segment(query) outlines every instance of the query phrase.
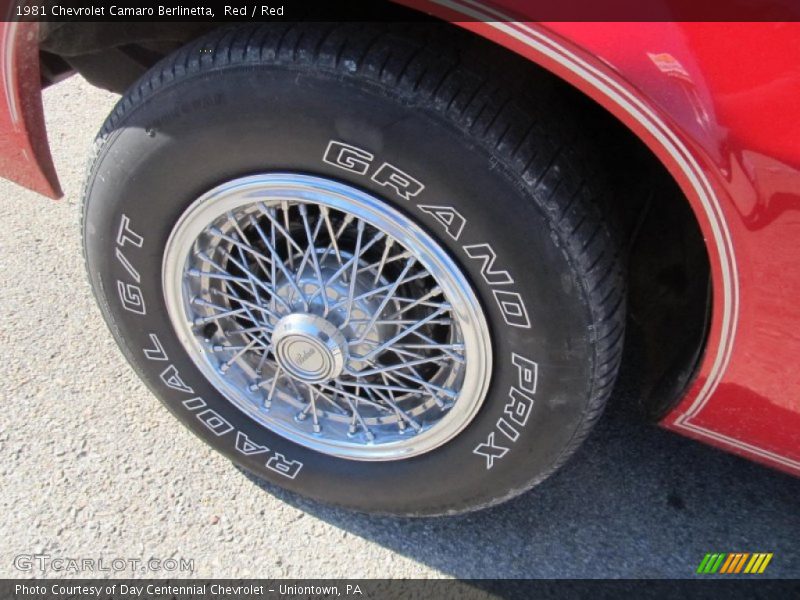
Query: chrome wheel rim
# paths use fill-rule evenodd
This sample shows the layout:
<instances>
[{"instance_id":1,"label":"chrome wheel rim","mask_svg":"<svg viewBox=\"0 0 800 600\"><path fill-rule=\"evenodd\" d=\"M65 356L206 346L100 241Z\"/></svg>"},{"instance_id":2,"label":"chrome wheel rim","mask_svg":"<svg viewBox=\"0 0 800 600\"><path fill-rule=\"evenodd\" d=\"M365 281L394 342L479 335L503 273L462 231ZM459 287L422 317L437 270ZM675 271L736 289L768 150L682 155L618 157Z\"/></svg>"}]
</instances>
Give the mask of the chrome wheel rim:
<instances>
[{"instance_id":1,"label":"chrome wheel rim","mask_svg":"<svg viewBox=\"0 0 800 600\"><path fill-rule=\"evenodd\" d=\"M414 222L376 197L333 180L297 174L264 174L228 181L200 197L182 215L170 235L163 258L163 287L168 314L181 343L204 376L237 408L277 434L321 453L356 460L394 460L424 454L452 439L470 423L484 401L491 372L491 343L486 319L468 280L443 248Z\"/></svg>"}]
</instances>

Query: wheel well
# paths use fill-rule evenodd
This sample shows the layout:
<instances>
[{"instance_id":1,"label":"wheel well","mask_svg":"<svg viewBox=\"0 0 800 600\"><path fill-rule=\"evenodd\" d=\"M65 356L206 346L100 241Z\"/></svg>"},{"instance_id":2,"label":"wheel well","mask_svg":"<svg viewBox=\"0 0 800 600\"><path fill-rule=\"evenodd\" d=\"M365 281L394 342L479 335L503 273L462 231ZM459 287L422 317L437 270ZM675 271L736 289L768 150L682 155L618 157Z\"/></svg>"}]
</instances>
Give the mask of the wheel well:
<instances>
[{"instance_id":1,"label":"wheel well","mask_svg":"<svg viewBox=\"0 0 800 600\"><path fill-rule=\"evenodd\" d=\"M649 149L624 125L598 104L554 75L514 53L463 29L441 23L419 23L418 15L398 6L391 6L390 11L417 21L418 26L443 28L472 59L502 65L516 86L529 86L535 94L555 94L561 107L570 114L576 132L588 139L593 156L611 192L598 199L620 241L628 272L628 319L622 370L635 385L640 409L653 419L662 416L680 399L696 371L705 346L711 302L710 267L704 240L692 209L671 175ZM49 85L77 71L92 84L121 94L162 57L213 29L230 25L211 23L41 23L40 42L43 85Z\"/></svg>"},{"instance_id":2,"label":"wheel well","mask_svg":"<svg viewBox=\"0 0 800 600\"><path fill-rule=\"evenodd\" d=\"M679 402L697 371L706 345L712 302L711 272L707 248L696 217L689 202L668 170L644 143L611 113L583 93L537 65L515 55L538 87L547 79L560 108L570 116L573 133L587 140L595 168L601 171L608 192L596 198L612 229L617 233L627 269L628 286L626 335L620 376L637 404L635 408L654 420L662 417Z\"/></svg>"}]
</instances>

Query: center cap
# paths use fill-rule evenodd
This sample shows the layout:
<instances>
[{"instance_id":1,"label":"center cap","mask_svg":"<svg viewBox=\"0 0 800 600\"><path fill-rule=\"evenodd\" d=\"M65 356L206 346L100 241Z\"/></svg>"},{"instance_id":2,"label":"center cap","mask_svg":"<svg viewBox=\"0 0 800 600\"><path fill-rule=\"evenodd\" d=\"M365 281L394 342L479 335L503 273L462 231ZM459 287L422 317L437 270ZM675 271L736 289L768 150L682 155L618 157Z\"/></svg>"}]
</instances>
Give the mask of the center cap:
<instances>
[{"instance_id":1,"label":"center cap","mask_svg":"<svg viewBox=\"0 0 800 600\"><path fill-rule=\"evenodd\" d=\"M281 318L276 325L272 337L278 364L291 376L304 382L319 383L337 377L342 371L347 355L347 342L340 330L332 323L321 316L310 314L294 313Z\"/></svg>"}]
</instances>

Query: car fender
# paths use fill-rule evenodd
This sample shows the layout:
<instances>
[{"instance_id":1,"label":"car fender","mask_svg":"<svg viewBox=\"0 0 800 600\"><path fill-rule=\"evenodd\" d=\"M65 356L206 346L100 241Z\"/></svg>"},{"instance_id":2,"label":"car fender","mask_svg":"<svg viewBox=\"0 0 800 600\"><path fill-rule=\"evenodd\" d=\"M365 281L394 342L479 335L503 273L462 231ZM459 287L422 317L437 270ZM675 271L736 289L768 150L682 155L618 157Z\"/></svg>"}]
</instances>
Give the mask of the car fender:
<instances>
[{"instance_id":1,"label":"car fender","mask_svg":"<svg viewBox=\"0 0 800 600\"><path fill-rule=\"evenodd\" d=\"M48 143L42 101L39 62L38 33L38 22L15 22L7 20L0 24L0 82L3 92L0 102L0 176L51 198L59 198L62 194Z\"/></svg>"}]
</instances>

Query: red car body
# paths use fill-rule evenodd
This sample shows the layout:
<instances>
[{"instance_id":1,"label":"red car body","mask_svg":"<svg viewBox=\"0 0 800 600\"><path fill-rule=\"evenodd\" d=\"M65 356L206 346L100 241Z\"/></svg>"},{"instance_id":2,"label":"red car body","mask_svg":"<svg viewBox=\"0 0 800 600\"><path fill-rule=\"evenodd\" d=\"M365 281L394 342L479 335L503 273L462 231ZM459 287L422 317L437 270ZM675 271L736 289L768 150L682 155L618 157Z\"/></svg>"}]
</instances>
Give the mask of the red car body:
<instances>
[{"instance_id":1,"label":"red car body","mask_svg":"<svg viewBox=\"0 0 800 600\"><path fill-rule=\"evenodd\" d=\"M800 376L796 367L800 341L800 159L800 23L634 23L526 23L526 3L520 1L416 0L402 3L449 20L539 64L592 97L640 137L679 183L702 231L710 258L713 300L707 345L696 377L678 405L661 420L662 426L800 476ZM61 193L47 144L38 71L37 23L0 23L0 79L4 91L0 101L0 175L55 199Z\"/></svg>"}]
</instances>

